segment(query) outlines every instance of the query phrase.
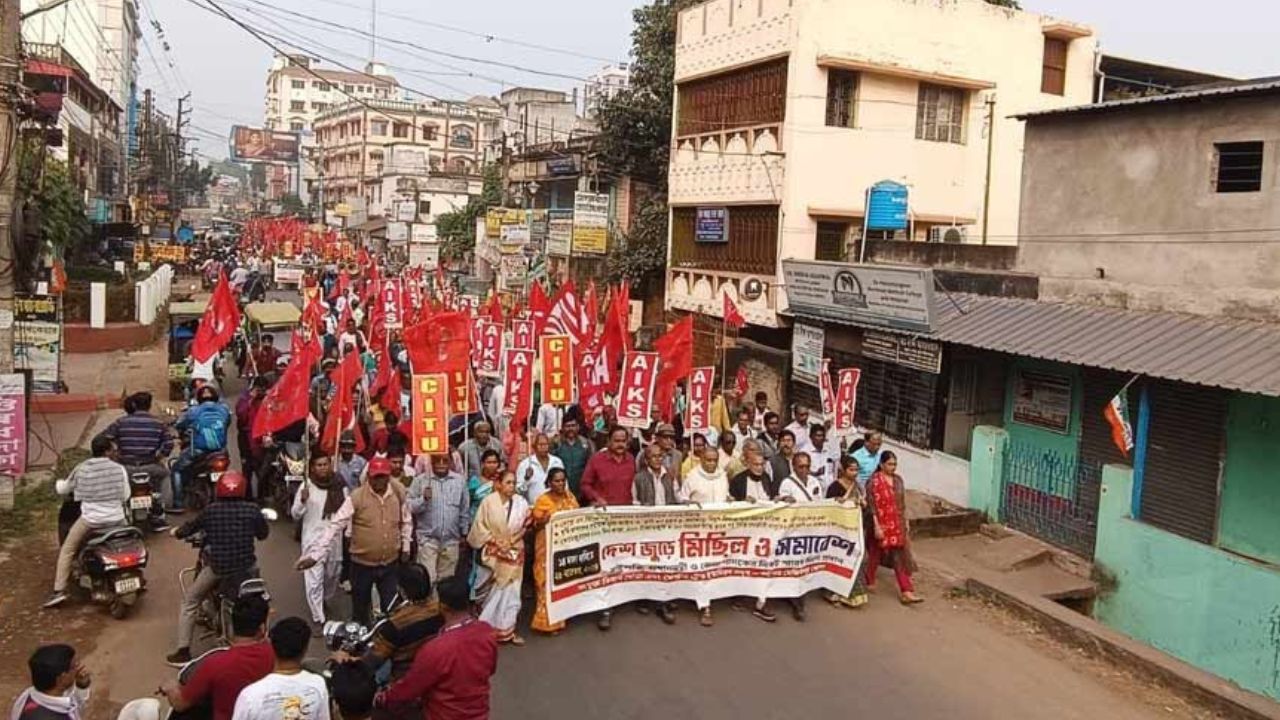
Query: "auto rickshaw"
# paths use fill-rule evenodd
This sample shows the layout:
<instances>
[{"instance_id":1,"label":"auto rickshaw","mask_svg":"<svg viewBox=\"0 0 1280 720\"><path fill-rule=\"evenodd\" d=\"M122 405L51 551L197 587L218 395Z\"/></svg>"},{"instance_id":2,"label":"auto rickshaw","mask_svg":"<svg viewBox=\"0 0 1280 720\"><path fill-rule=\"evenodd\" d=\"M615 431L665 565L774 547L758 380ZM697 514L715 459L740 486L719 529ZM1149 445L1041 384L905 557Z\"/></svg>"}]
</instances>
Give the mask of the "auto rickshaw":
<instances>
[{"instance_id":1,"label":"auto rickshaw","mask_svg":"<svg viewBox=\"0 0 1280 720\"><path fill-rule=\"evenodd\" d=\"M245 308L247 347L241 348L236 357L243 375L249 363L248 351L257 346L260 338L264 335L272 335L273 345L279 353L280 357L286 359L290 356L292 348L292 333L300 325L301 311L297 306L288 302L257 302L248 304ZM274 368L257 368L259 375L274 371Z\"/></svg>"},{"instance_id":2,"label":"auto rickshaw","mask_svg":"<svg viewBox=\"0 0 1280 720\"><path fill-rule=\"evenodd\" d=\"M168 308L169 321L167 362L168 370L169 400L174 401L184 400L191 373L188 361L189 350L205 308L206 302L171 302Z\"/></svg>"}]
</instances>

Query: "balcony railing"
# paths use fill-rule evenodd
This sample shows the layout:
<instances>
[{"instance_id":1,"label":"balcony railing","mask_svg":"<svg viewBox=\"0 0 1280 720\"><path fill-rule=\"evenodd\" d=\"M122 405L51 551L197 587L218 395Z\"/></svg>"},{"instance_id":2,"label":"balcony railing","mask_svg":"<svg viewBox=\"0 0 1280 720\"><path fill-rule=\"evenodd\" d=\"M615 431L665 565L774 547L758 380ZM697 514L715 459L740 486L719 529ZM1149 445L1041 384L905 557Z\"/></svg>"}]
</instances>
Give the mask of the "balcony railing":
<instances>
[{"instance_id":1,"label":"balcony railing","mask_svg":"<svg viewBox=\"0 0 1280 720\"><path fill-rule=\"evenodd\" d=\"M709 133L681 136L676 139L669 174L670 201L677 204L729 202L736 203L748 202L777 203L781 200L785 169L780 147L781 124L770 124Z\"/></svg>"},{"instance_id":2,"label":"balcony railing","mask_svg":"<svg viewBox=\"0 0 1280 720\"><path fill-rule=\"evenodd\" d=\"M723 296L727 294L742 313L748 323L766 327L780 327L777 314L780 304L785 305L785 297L775 281L775 277L684 268L671 268L668 273L667 308L695 312L714 317L723 317ZM757 299L750 301L743 299L743 285L749 282L761 282L762 292Z\"/></svg>"}]
</instances>

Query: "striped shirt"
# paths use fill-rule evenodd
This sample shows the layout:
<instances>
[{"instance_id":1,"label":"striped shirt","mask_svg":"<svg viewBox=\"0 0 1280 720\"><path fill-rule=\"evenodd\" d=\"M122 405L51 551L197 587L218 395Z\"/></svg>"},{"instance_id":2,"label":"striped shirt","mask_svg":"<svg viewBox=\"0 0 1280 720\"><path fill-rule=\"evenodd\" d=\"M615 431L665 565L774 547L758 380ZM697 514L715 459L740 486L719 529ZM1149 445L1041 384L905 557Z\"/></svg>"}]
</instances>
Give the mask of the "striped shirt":
<instances>
[{"instance_id":1,"label":"striped shirt","mask_svg":"<svg viewBox=\"0 0 1280 720\"><path fill-rule=\"evenodd\" d=\"M470 499L467 484L458 474L451 473L442 478L436 477L432 471L416 476L408 492L409 508L415 520L417 536L420 542L430 540L442 543L460 543L469 531L470 511ZM430 499L424 499L424 490L429 486L431 493Z\"/></svg>"},{"instance_id":2,"label":"striped shirt","mask_svg":"<svg viewBox=\"0 0 1280 720\"><path fill-rule=\"evenodd\" d=\"M109 426L104 434L115 441L119 450L120 463L128 465L137 465L154 463L158 457L168 456L173 448L173 439L167 428L159 419L145 412L136 412L117 419Z\"/></svg>"},{"instance_id":3,"label":"striped shirt","mask_svg":"<svg viewBox=\"0 0 1280 720\"><path fill-rule=\"evenodd\" d=\"M57 483L58 493L65 495L71 492L75 500L81 503L81 517L89 526L101 528L123 523L125 519L123 504L131 495L127 474L123 466L107 457L96 457L81 462L66 479Z\"/></svg>"}]
</instances>

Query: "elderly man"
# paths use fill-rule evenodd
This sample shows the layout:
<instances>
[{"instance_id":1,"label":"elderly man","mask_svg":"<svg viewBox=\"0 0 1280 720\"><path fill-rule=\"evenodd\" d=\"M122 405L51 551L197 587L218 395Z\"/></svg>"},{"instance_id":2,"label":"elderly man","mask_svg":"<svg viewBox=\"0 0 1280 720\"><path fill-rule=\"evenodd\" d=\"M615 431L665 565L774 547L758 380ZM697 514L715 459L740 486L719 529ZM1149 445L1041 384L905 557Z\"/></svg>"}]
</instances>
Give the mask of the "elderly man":
<instances>
[{"instance_id":1,"label":"elderly man","mask_svg":"<svg viewBox=\"0 0 1280 720\"><path fill-rule=\"evenodd\" d=\"M674 426L668 423L658 423L655 427L653 444L658 446L663 451L663 463L674 476L680 475L684 458L680 450L676 448L676 434ZM643 464L643 454L637 454L636 470L641 468Z\"/></svg>"},{"instance_id":2,"label":"elderly man","mask_svg":"<svg viewBox=\"0 0 1280 720\"><path fill-rule=\"evenodd\" d=\"M449 454L435 454L430 457L431 471L415 477L407 495L410 512L413 516L418 547L417 562L427 570L431 580L438 583L441 579L454 576L458 565L461 547L469 530L470 498L466 480L460 475L451 471L451 460Z\"/></svg>"},{"instance_id":3,"label":"elderly man","mask_svg":"<svg viewBox=\"0 0 1280 720\"><path fill-rule=\"evenodd\" d=\"M781 482L777 495L778 500L789 503L818 501L824 498L821 482L810 474L811 464L811 457L806 452L796 452L792 461L792 474ZM806 617L805 600L803 595L790 599L793 616L797 621L803 622Z\"/></svg>"},{"instance_id":4,"label":"elderly man","mask_svg":"<svg viewBox=\"0 0 1280 720\"><path fill-rule=\"evenodd\" d=\"M555 468L564 469L564 465L560 458L550 454L550 440L547 434L538 433L532 441L533 453L520 462L516 470L517 491L525 497L531 507L536 503L538 498L548 490L546 480L550 471Z\"/></svg>"},{"instance_id":5,"label":"elderly man","mask_svg":"<svg viewBox=\"0 0 1280 720\"><path fill-rule=\"evenodd\" d=\"M458 449L461 456L463 475L468 478L480 474L482 456L485 451L492 450L498 453L500 463L505 464L507 460L505 451L501 443L493 438L491 425L485 421L478 421L474 426L474 436L461 444Z\"/></svg>"},{"instance_id":6,"label":"elderly man","mask_svg":"<svg viewBox=\"0 0 1280 720\"><path fill-rule=\"evenodd\" d=\"M807 445L809 441L809 422L810 412L808 407L804 405L796 405L793 410L793 422L786 426L785 430L790 430L794 435L797 447L803 447Z\"/></svg>"},{"instance_id":7,"label":"elderly man","mask_svg":"<svg viewBox=\"0 0 1280 720\"><path fill-rule=\"evenodd\" d=\"M633 497L636 505L651 506L662 506L679 504L680 500L675 479L663 463L664 456L661 448L655 444L647 447L643 452L645 465L635 476L633 483ZM667 602L659 605L657 613L665 624L675 624L674 603ZM651 611L652 603L643 602L638 605L638 609L642 614Z\"/></svg>"},{"instance_id":8,"label":"elderly man","mask_svg":"<svg viewBox=\"0 0 1280 720\"><path fill-rule=\"evenodd\" d=\"M753 429L751 411L749 408L741 408L737 414L737 423L731 428L731 432L738 438L738 442L734 449L733 455L737 459L741 459L743 454L745 443L748 439L754 440L759 433Z\"/></svg>"}]
</instances>

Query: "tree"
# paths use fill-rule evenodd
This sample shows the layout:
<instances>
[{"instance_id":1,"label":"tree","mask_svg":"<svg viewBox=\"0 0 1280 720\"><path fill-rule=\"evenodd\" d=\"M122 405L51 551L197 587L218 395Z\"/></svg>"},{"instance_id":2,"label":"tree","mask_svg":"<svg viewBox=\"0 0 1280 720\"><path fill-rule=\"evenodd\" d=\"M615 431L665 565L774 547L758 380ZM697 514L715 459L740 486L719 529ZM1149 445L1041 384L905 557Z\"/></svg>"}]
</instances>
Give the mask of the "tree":
<instances>
[{"instance_id":1,"label":"tree","mask_svg":"<svg viewBox=\"0 0 1280 720\"><path fill-rule=\"evenodd\" d=\"M17 147L17 205L21 209L22 235L15 242L15 281L19 290L33 288L42 260L46 255L74 260L86 247L91 234L90 223L85 213L81 189L77 187L64 163L52 157L40 143L24 142Z\"/></svg>"},{"instance_id":2,"label":"tree","mask_svg":"<svg viewBox=\"0 0 1280 720\"><path fill-rule=\"evenodd\" d=\"M281 197L280 202L282 209L282 213L286 215L297 215L301 216L307 214L308 208L296 194L290 193Z\"/></svg>"},{"instance_id":3,"label":"tree","mask_svg":"<svg viewBox=\"0 0 1280 720\"><path fill-rule=\"evenodd\" d=\"M441 253L445 259L461 260L470 257L475 247L475 228L477 219L483 216L490 206L499 206L502 201L502 178L500 166L491 164L485 168L482 195L470 197L466 206L462 209L438 215L436 219L437 235L442 244Z\"/></svg>"},{"instance_id":4,"label":"tree","mask_svg":"<svg viewBox=\"0 0 1280 720\"><path fill-rule=\"evenodd\" d=\"M633 11L631 82L628 88L602 104L599 115L601 159L610 167L654 186L656 192L641 205L628 233L615 236L607 266L611 279L630 279L639 288L660 277L665 267L668 219L667 200L667 168L670 154L674 79L676 24L679 11L695 4L697 0L656 0Z\"/></svg>"}]
</instances>

